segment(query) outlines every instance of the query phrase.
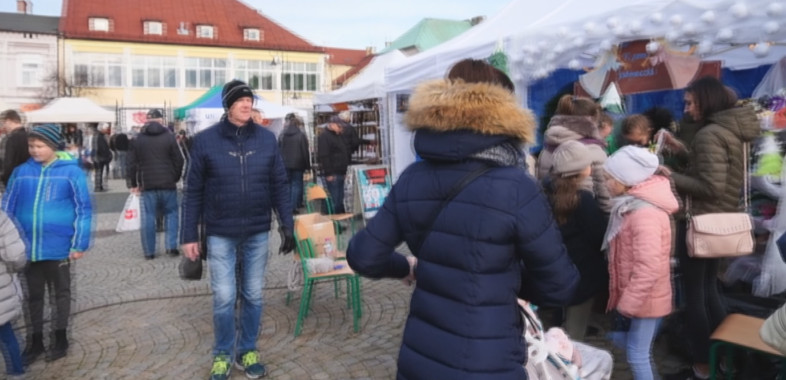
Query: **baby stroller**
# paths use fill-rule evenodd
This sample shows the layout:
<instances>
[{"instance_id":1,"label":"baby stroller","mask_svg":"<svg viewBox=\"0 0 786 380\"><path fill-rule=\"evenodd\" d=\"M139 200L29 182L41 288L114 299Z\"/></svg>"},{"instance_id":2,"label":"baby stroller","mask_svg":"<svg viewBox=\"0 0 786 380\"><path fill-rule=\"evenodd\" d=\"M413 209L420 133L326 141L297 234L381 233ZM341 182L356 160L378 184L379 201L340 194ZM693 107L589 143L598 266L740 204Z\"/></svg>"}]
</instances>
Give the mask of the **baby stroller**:
<instances>
[{"instance_id":1,"label":"baby stroller","mask_svg":"<svg viewBox=\"0 0 786 380\"><path fill-rule=\"evenodd\" d=\"M528 302L519 299L522 315L526 324L524 331L524 336L527 343L528 355L528 361L525 367L530 380L555 380L559 379L582 380L610 380L613 367L613 357L609 352L578 342L570 341L565 333L560 328L554 328L544 331L541 322Z\"/></svg>"}]
</instances>

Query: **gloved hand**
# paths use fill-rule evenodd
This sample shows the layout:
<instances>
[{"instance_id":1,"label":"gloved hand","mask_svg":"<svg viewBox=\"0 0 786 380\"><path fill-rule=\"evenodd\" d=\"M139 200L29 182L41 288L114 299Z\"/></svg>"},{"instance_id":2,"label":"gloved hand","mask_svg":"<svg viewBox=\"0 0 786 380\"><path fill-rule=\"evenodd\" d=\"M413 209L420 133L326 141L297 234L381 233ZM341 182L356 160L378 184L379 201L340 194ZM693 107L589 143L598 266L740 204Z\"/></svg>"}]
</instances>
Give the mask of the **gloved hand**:
<instances>
[{"instance_id":1,"label":"gloved hand","mask_svg":"<svg viewBox=\"0 0 786 380\"><path fill-rule=\"evenodd\" d=\"M279 254L287 254L291 252L295 249L296 244L293 232L288 228L281 226L279 229L281 240L281 244Z\"/></svg>"}]
</instances>

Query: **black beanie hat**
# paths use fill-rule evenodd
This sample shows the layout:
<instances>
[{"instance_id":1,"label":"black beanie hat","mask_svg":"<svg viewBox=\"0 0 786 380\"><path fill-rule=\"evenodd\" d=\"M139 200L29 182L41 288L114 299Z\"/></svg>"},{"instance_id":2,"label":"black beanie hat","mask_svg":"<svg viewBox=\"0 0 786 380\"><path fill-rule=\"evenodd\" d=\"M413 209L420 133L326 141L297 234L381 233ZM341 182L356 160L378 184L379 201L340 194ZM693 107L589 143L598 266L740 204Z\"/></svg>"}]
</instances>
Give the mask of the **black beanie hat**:
<instances>
[{"instance_id":1,"label":"black beanie hat","mask_svg":"<svg viewBox=\"0 0 786 380\"><path fill-rule=\"evenodd\" d=\"M44 124L33 128L28 135L29 138L35 138L40 140L47 144L54 150L62 149L63 143L63 138L60 126L52 124Z\"/></svg>"},{"instance_id":2,"label":"black beanie hat","mask_svg":"<svg viewBox=\"0 0 786 380\"><path fill-rule=\"evenodd\" d=\"M149 110L146 116L149 119L163 119L163 112L159 109L155 109L155 108Z\"/></svg>"},{"instance_id":3,"label":"black beanie hat","mask_svg":"<svg viewBox=\"0 0 786 380\"><path fill-rule=\"evenodd\" d=\"M222 105L225 110L227 110L239 99L243 97L249 97L254 101L254 94L252 90L245 82L238 80L232 80L226 84L223 88L222 93Z\"/></svg>"}]
</instances>

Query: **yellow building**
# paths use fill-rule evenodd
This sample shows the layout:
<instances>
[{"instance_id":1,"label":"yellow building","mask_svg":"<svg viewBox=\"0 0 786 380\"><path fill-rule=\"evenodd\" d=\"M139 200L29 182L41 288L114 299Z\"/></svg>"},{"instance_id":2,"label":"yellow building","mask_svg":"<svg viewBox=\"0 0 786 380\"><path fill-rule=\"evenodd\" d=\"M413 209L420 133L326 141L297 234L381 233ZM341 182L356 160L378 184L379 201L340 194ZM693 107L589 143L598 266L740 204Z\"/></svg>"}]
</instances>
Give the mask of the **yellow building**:
<instances>
[{"instance_id":1,"label":"yellow building","mask_svg":"<svg viewBox=\"0 0 786 380\"><path fill-rule=\"evenodd\" d=\"M190 103L215 85L221 85L234 78L246 81L265 99L271 102L310 109L312 93L329 90L331 78L326 75L326 56L324 49L313 45L273 22L258 12L235 0L169 0L164 7L160 1L146 0L82 0L65 2L60 27L63 36L59 43L59 72L62 78L61 91L90 98L103 106L138 107L178 107Z\"/></svg>"}]
</instances>

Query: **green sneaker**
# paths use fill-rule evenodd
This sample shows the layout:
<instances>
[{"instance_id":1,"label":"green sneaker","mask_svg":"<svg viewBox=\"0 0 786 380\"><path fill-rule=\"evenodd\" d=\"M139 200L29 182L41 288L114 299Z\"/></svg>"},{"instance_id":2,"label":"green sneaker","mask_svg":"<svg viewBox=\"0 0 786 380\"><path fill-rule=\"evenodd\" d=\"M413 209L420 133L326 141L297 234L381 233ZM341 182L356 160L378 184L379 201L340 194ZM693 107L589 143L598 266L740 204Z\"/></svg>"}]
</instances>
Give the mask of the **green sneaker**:
<instances>
[{"instance_id":1,"label":"green sneaker","mask_svg":"<svg viewBox=\"0 0 786 380\"><path fill-rule=\"evenodd\" d=\"M218 355L214 358L213 365L211 371L211 375L210 380L228 380L230 375L231 365L230 359L228 355Z\"/></svg>"},{"instance_id":2,"label":"green sneaker","mask_svg":"<svg viewBox=\"0 0 786 380\"><path fill-rule=\"evenodd\" d=\"M264 365L259 362L258 352L254 351L249 351L238 357L235 362L235 367L239 369L244 371L247 378L253 379L257 379L266 376L266 369Z\"/></svg>"}]
</instances>

